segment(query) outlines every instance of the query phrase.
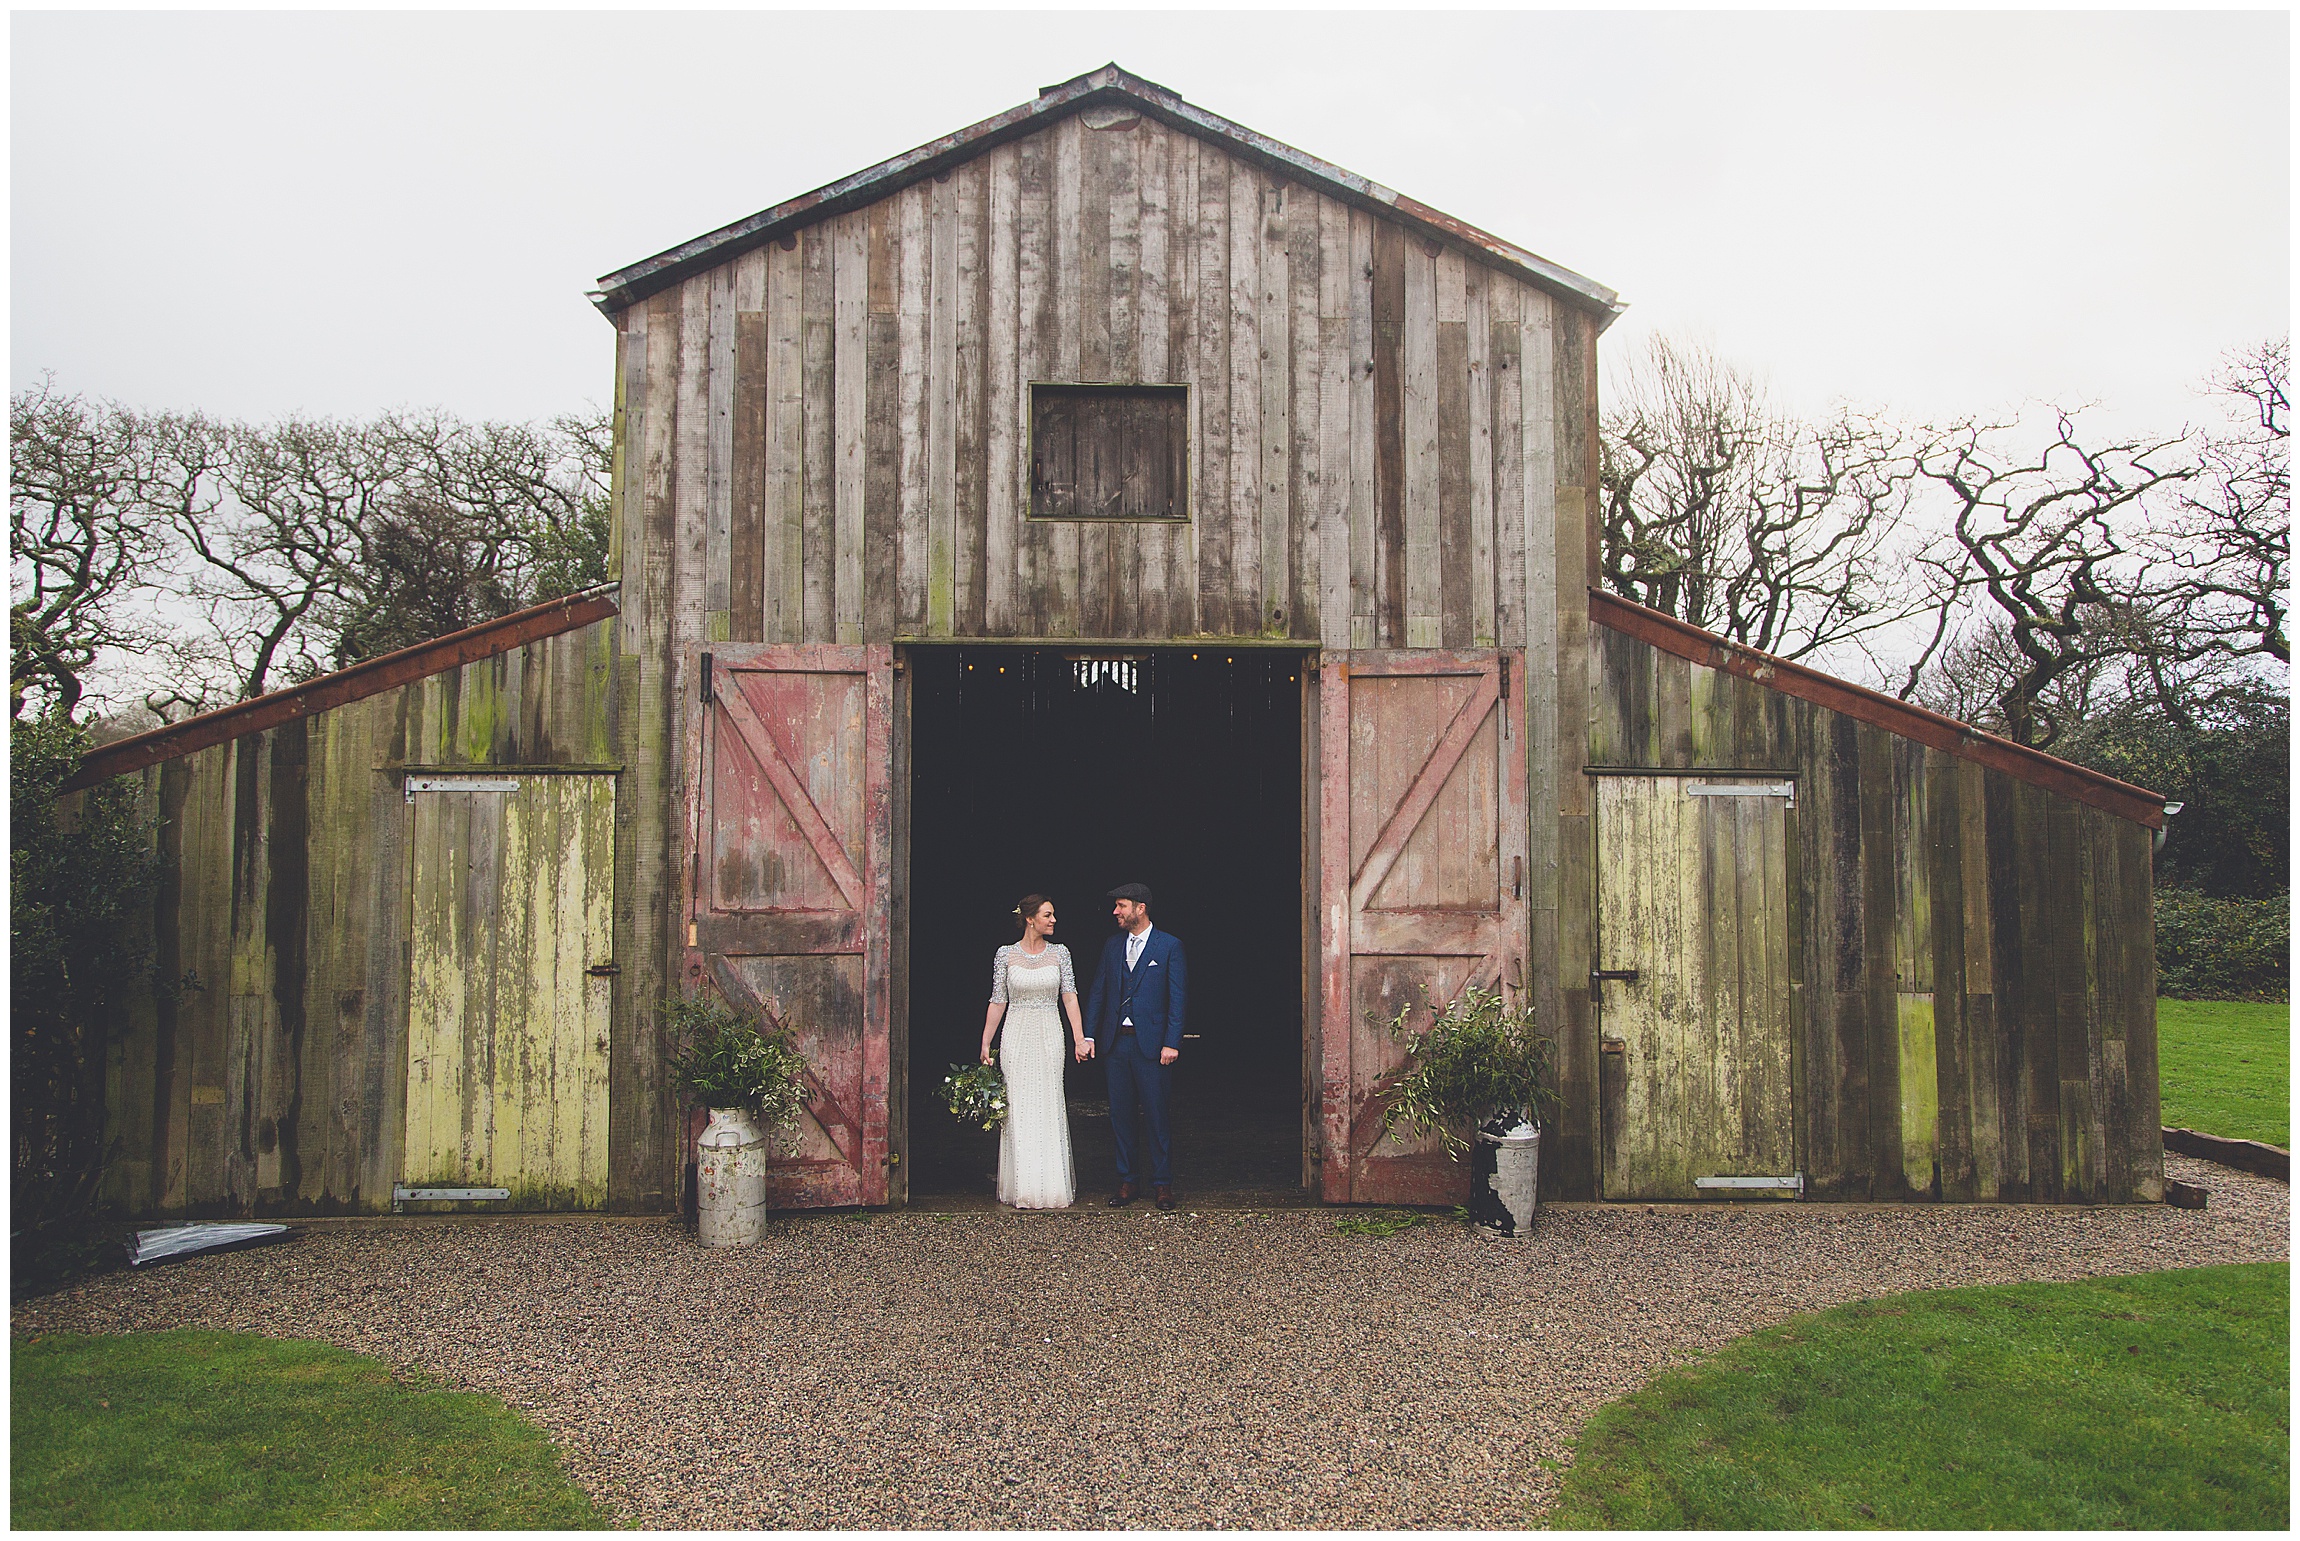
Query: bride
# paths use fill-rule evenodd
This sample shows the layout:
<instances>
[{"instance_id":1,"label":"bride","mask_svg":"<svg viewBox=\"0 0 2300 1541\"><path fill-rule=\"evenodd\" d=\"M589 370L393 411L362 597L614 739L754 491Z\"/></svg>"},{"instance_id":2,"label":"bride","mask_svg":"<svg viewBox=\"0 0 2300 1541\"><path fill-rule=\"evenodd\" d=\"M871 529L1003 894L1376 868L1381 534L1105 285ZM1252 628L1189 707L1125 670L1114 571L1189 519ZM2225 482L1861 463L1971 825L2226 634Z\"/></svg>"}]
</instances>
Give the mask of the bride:
<instances>
[{"instance_id":1,"label":"bride","mask_svg":"<svg viewBox=\"0 0 2300 1541\"><path fill-rule=\"evenodd\" d=\"M1007 1087L1008 1111L1001 1129L997 1192L1001 1203L1028 1209L1069 1207L1075 1190L1062 1061L1062 1013L1067 1012L1075 1056L1082 1061L1093 1056L1093 1043L1084 1035L1072 960L1066 948L1050 940L1057 921L1052 901L1033 893L1015 909L1021 941L997 950L981 1049L981 1063L992 1064L992 1044L1004 1017L1006 1029L998 1060Z\"/></svg>"}]
</instances>

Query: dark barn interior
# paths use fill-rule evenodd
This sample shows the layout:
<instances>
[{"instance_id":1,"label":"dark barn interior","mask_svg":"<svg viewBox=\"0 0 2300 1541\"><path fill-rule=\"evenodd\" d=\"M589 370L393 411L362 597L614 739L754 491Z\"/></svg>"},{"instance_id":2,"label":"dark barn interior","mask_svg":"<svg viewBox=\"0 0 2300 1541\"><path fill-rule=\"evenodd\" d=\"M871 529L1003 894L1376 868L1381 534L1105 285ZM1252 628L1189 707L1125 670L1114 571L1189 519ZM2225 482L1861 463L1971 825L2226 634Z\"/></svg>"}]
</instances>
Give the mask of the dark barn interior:
<instances>
[{"instance_id":1,"label":"dark barn interior","mask_svg":"<svg viewBox=\"0 0 2300 1541\"><path fill-rule=\"evenodd\" d=\"M956 1125L938 1095L947 1068L977 1055L995 950L1016 937L1011 910L1027 892L1050 896L1076 967L1082 1009L1105 940L1115 932L1105 891L1130 880L1153 888L1152 921L1184 942L1190 966L1188 1034L1172 1086L1176 1192L1288 1199L1300 1192L1302 1107L1301 654L1283 650L1157 649L1122 654L980 646L912 648L912 734L910 965L910 1190L915 1199L993 1198L997 1136ZM1071 1063L1067 1088L1080 1202L1099 1202L1115 1181L1104 1077L1099 1065Z\"/></svg>"}]
</instances>

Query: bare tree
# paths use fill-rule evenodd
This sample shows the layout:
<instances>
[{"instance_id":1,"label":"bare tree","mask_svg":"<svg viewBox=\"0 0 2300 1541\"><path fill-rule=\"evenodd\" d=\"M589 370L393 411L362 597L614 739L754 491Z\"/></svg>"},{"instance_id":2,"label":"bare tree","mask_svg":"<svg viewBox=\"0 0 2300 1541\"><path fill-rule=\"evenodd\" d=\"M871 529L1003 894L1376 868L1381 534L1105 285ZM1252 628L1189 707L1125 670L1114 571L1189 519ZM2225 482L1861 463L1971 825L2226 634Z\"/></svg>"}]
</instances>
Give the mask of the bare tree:
<instances>
[{"instance_id":1,"label":"bare tree","mask_svg":"<svg viewBox=\"0 0 2300 1541\"><path fill-rule=\"evenodd\" d=\"M46 381L11 398L11 719L21 716L30 697L69 717L87 691L87 674L107 650L140 648L149 638L130 618L123 600L147 580L164 553L165 535L141 515L155 477L157 456L148 425L118 406L57 394Z\"/></svg>"},{"instance_id":2,"label":"bare tree","mask_svg":"<svg viewBox=\"0 0 2300 1541\"><path fill-rule=\"evenodd\" d=\"M325 671L331 620L349 600L356 582L354 566L364 533L386 512L385 486L371 465L367 435L356 426L293 418L271 429L234 425L224 432L226 451L220 477L227 497L179 512L178 526L193 563L191 592L207 605L210 622L235 667L235 693L242 699L262 694L279 681Z\"/></svg>"},{"instance_id":3,"label":"bare tree","mask_svg":"<svg viewBox=\"0 0 2300 1541\"><path fill-rule=\"evenodd\" d=\"M2171 601L2143 551L2151 498L2166 495L2192 476L2183 438L2087 444L2070 412L2056 410L2048 443L2036 454L2013 449L2018 425L1965 420L1935 434L1918 459L1919 472L1947 502L1950 543L1924 559L1947 579L1970 584L1986 607L1979 636L1965 640L1957 673L1993 656L2000 670L1992 713L1968 710L2020 744L2047 748L2071 725L2065 694L2091 671L2155 651L2170 662L2194 655L2170 639ZM1918 672L1913 669L1903 694L1922 694Z\"/></svg>"},{"instance_id":4,"label":"bare tree","mask_svg":"<svg viewBox=\"0 0 2300 1541\"><path fill-rule=\"evenodd\" d=\"M295 418L272 424L228 423L193 414L145 414L42 387L12 399L12 714L36 696L71 709L88 693L91 671L133 681L152 713L172 718L461 628L534 602L594 586L608 575L612 430L605 415L565 416L544 424L465 422L445 412L393 413L358 422Z\"/></svg>"},{"instance_id":5,"label":"bare tree","mask_svg":"<svg viewBox=\"0 0 2300 1541\"><path fill-rule=\"evenodd\" d=\"M2176 579L2168 585L2168 601L2188 646L2231 658L2264 656L2289 665L2286 611L2290 545L2288 339L2278 339L2230 356L2208 383L2223 407L2223 424L2205 431L2195 478L2182 495L2176 513L2152 532L2146 549Z\"/></svg>"},{"instance_id":6,"label":"bare tree","mask_svg":"<svg viewBox=\"0 0 2300 1541\"><path fill-rule=\"evenodd\" d=\"M607 497L591 419L564 419L548 425L472 423L436 412L388 414L359 423L296 419L269 426L234 425L223 432L222 464L198 485L221 489L221 497L178 497L169 506L192 570L187 590L205 606L205 620L193 639L230 660L229 694L242 697L435 637L604 579L607 559ZM199 419L179 419L185 466L195 464ZM198 692L177 690L187 706Z\"/></svg>"},{"instance_id":7,"label":"bare tree","mask_svg":"<svg viewBox=\"0 0 2300 1541\"><path fill-rule=\"evenodd\" d=\"M1656 338L1618 385L1602 433L1603 570L1610 589L1753 647L1794 658L1828 650L1863 649L1946 604L1925 582L1948 569L1912 563L1910 505L1917 482L1913 442L1884 418L1847 409L1813 423L1774 413L1755 381L1702 348Z\"/></svg>"},{"instance_id":8,"label":"bare tree","mask_svg":"<svg viewBox=\"0 0 2300 1541\"><path fill-rule=\"evenodd\" d=\"M607 433L604 419L561 418L548 425L463 422L440 413L387 415L369 426L369 474L389 489L379 518L362 527L357 581L336 628L335 659L340 665L476 623L515 608L596 583L606 576L606 479L595 440Z\"/></svg>"}]
</instances>

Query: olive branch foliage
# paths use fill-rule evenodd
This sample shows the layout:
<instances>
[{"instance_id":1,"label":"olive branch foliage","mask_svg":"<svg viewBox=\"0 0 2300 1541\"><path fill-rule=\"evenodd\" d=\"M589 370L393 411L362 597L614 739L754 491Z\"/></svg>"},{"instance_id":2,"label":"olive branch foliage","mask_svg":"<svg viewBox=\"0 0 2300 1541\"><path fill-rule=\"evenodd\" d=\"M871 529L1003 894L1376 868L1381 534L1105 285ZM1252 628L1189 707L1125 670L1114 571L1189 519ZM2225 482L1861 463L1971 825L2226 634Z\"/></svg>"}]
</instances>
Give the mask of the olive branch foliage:
<instances>
[{"instance_id":1,"label":"olive branch foliage","mask_svg":"<svg viewBox=\"0 0 2300 1541\"><path fill-rule=\"evenodd\" d=\"M1493 1118L1521 1115L1536 1122L1560 1102L1552 1087L1555 1039L1538 1031L1531 996L1517 991L1515 1001L1503 992L1471 985L1442 1005L1424 995L1431 1022L1418 1032L1409 1024L1414 1008L1406 1005L1386 1019L1373 1012L1368 1017L1406 1047L1407 1062L1376 1088L1387 1100L1381 1130L1385 1138L1400 1126L1415 1137L1439 1139L1448 1155L1458 1160L1470 1149L1466 1132Z\"/></svg>"}]
</instances>

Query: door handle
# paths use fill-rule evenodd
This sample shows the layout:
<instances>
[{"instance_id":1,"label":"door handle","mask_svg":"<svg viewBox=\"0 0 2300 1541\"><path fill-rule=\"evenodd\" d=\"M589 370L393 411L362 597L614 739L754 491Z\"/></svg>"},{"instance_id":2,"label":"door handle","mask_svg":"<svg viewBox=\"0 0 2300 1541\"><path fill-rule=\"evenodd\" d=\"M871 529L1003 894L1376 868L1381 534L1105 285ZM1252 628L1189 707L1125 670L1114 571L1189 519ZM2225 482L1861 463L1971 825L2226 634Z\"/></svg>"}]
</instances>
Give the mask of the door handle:
<instances>
[{"instance_id":1,"label":"door handle","mask_svg":"<svg viewBox=\"0 0 2300 1541\"><path fill-rule=\"evenodd\" d=\"M1592 969L1589 976L1593 989L1603 980L1616 980L1626 982L1635 982L1640 975L1637 969L1617 970Z\"/></svg>"},{"instance_id":2,"label":"door handle","mask_svg":"<svg viewBox=\"0 0 2300 1541\"><path fill-rule=\"evenodd\" d=\"M608 962L590 966L586 971L591 977L610 977L619 975L620 971L619 963Z\"/></svg>"}]
</instances>

